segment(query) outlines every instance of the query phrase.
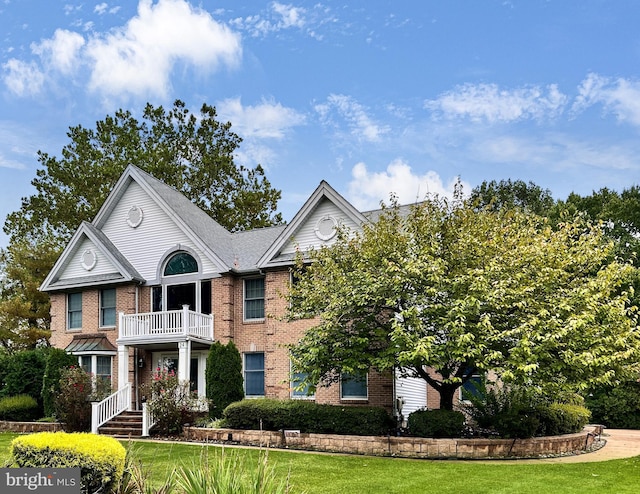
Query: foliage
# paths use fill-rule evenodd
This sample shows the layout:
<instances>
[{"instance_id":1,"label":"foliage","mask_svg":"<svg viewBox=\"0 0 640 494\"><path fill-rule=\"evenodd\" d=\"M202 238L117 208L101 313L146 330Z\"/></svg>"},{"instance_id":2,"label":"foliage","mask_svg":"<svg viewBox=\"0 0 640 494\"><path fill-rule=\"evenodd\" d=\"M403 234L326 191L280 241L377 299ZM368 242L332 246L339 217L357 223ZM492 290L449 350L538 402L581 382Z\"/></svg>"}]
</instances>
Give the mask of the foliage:
<instances>
[{"instance_id":1,"label":"foliage","mask_svg":"<svg viewBox=\"0 0 640 494\"><path fill-rule=\"evenodd\" d=\"M37 401L31 396L22 394L22 395L11 396L0 398L0 420L17 421L32 421L39 418L40 412Z\"/></svg>"},{"instance_id":2,"label":"foliage","mask_svg":"<svg viewBox=\"0 0 640 494\"><path fill-rule=\"evenodd\" d=\"M304 400L288 400L262 399L260 400L245 400L231 404L225 410L223 416L227 427L242 429L267 430L295 429L307 433L345 434L358 435L376 435L387 434L394 424L384 408L364 406L344 406L321 404Z\"/></svg>"},{"instance_id":3,"label":"foliage","mask_svg":"<svg viewBox=\"0 0 640 494\"><path fill-rule=\"evenodd\" d=\"M100 401L111 393L111 381L104 379L95 379L81 368L76 365L60 370L59 393L54 400L54 411L66 432L85 432L91 429L91 401Z\"/></svg>"},{"instance_id":4,"label":"foliage","mask_svg":"<svg viewBox=\"0 0 640 494\"><path fill-rule=\"evenodd\" d=\"M78 361L77 357L68 353L61 349L55 348L50 348L47 353L46 364L42 384L42 398L45 416L50 417L55 415L55 397L59 395L60 391L60 381L62 369L76 365Z\"/></svg>"},{"instance_id":5,"label":"foliage","mask_svg":"<svg viewBox=\"0 0 640 494\"><path fill-rule=\"evenodd\" d=\"M310 386L336 383L341 373L358 374L372 368L384 373L398 367L405 375L424 378L440 395L440 408L452 409L455 391L475 374L493 370L502 381L542 387L549 396L567 389L576 391L596 382L612 382L639 370L640 339L636 308L630 304L631 283L638 269L613 257L614 247L599 225L592 225L578 217L552 228L545 219L516 209L478 209L458 193L452 202L436 198L408 207L384 207L375 222L363 224L361 233L342 230L333 245L298 255L296 278L288 295L290 319L318 317L297 345L291 347L294 372L306 373ZM427 373L427 368L433 368L438 374Z\"/></svg>"},{"instance_id":6,"label":"foliage","mask_svg":"<svg viewBox=\"0 0 640 494\"><path fill-rule=\"evenodd\" d=\"M640 429L640 382L634 380L621 383L616 386L599 386L592 389L586 394L585 402L587 407L592 412L592 419L595 423L602 424L609 428L620 429Z\"/></svg>"},{"instance_id":7,"label":"foliage","mask_svg":"<svg viewBox=\"0 0 640 494\"><path fill-rule=\"evenodd\" d=\"M532 182L525 183L523 180L514 180L508 179L497 182L493 180L489 182L484 181L478 186L473 188L470 195L470 202L476 207L480 209L487 207L498 209L508 209L519 208L526 211L540 215L545 215L554 207L554 202L550 189L544 189Z\"/></svg>"},{"instance_id":8,"label":"foliage","mask_svg":"<svg viewBox=\"0 0 640 494\"><path fill-rule=\"evenodd\" d=\"M582 405L582 399L569 394L564 396L565 401L551 401L543 395L539 389L515 386L488 387L483 394L468 397L470 405L464 407L466 411L480 429L494 431L503 438L526 438L537 436L557 435L578 432L588 423L590 416L589 410Z\"/></svg>"},{"instance_id":9,"label":"foliage","mask_svg":"<svg viewBox=\"0 0 640 494\"><path fill-rule=\"evenodd\" d=\"M50 335L50 302L49 295L39 290L41 283L60 253L59 247L45 238L37 244L22 238L15 240L5 249L0 251L0 273L4 273L0 280L0 345L13 352L25 349L33 349L40 343L47 341Z\"/></svg>"},{"instance_id":10,"label":"foliage","mask_svg":"<svg viewBox=\"0 0 640 494\"><path fill-rule=\"evenodd\" d=\"M207 359L206 374L206 395L209 401L209 418L219 418L226 407L231 403L242 400L244 396L242 365L242 358L234 342L229 342L226 346L217 341L211 346Z\"/></svg>"},{"instance_id":11,"label":"foliage","mask_svg":"<svg viewBox=\"0 0 640 494\"><path fill-rule=\"evenodd\" d=\"M409 416L407 424L410 434L420 437L437 438L449 438L460 437L464 426L465 418L463 412L441 409L434 410L419 410L412 412Z\"/></svg>"},{"instance_id":12,"label":"foliage","mask_svg":"<svg viewBox=\"0 0 640 494\"><path fill-rule=\"evenodd\" d=\"M100 488L103 493L113 492L119 483L123 473L125 463L126 451L122 445L113 438L89 434L57 432L44 432L18 437L11 442L11 452L13 459L18 466L24 468L81 468L81 486L87 492L97 492Z\"/></svg>"},{"instance_id":13,"label":"foliage","mask_svg":"<svg viewBox=\"0 0 640 494\"><path fill-rule=\"evenodd\" d=\"M156 426L161 434L168 435L182 432L183 426L188 423L193 423L196 416L205 408L205 403L189 390L189 382L180 382L177 375L172 371L168 371L158 368L153 374L151 382L143 388L143 392L149 397L147 404L149 411L156 421Z\"/></svg>"},{"instance_id":14,"label":"foliage","mask_svg":"<svg viewBox=\"0 0 640 494\"><path fill-rule=\"evenodd\" d=\"M39 414L42 415L42 387L43 377L46 365L46 360L48 349L44 348L22 351L5 356L2 363L6 367L3 373L2 385L0 391L0 397L7 396L13 396L21 394L27 394L33 397L38 403L40 409Z\"/></svg>"},{"instance_id":15,"label":"foliage","mask_svg":"<svg viewBox=\"0 0 640 494\"><path fill-rule=\"evenodd\" d=\"M199 494L203 493L222 494L226 493L243 494L282 494L294 492L290 483L289 476L279 477L268 463L268 451L261 451L255 467L247 464L245 457L237 452L229 453L225 451L211 459L206 448L201 455L200 461L195 461L190 465L180 467L175 471L176 483L181 492L185 494Z\"/></svg>"}]
</instances>

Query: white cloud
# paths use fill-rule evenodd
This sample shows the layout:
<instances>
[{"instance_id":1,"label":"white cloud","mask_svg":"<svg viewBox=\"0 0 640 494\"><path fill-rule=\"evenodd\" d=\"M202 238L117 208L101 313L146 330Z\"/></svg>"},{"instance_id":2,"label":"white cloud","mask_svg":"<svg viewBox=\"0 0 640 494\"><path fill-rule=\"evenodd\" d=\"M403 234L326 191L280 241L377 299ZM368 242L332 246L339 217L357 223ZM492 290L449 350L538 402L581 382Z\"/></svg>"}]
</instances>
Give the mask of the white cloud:
<instances>
[{"instance_id":1,"label":"white cloud","mask_svg":"<svg viewBox=\"0 0 640 494\"><path fill-rule=\"evenodd\" d=\"M555 84L549 85L545 88L531 86L509 90L500 88L495 84L465 84L439 96L437 99L425 101L425 108L431 111L436 115L450 119L467 118L475 122L486 122L490 123L509 122L528 119L541 120L545 118L554 118L563 112L568 100L567 96L560 92Z\"/></svg>"},{"instance_id":2,"label":"white cloud","mask_svg":"<svg viewBox=\"0 0 640 494\"><path fill-rule=\"evenodd\" d=\"M3 79L10 92L18 96L28 96L38 94L42 89L45 78L43 73L35 62L25 62L15 59L9 59L3 66L5 73Z\"/></svg>"},{"instance_id":3,"label":"white cloud","mask_svg":"<svg viewBox=\"0 0 640 494\"><path fill-rule=\"evenodd\" d=\"M253 106L243 106L240 97L223 100L216 105L219 113L222 118L231 122L244 138L275 139L282 139L290 128L303 124L305 120L304 116L293 109L285 107L278 103L263 100L260 104Z\"/></svg>"},{"instance_id":4,"label":"white cloud","mask_svg":"<svg viewBox=\"0 0 640 494\"><path fill-rule=\"evenodd\" d=\"M138 15L130 20L125 27L101 37L91 39L87 47L87 54L93 66L90 84L90 89L109 94L131 93L137 95L151 94L165 96L169 89L169 76L176 61L182 61L202 69L212 69L220 64L237 65L241 56L240 37L226 26L217 22L205 11L193 8L184 0L160 0L154 5L151 0L141 0L138 7Z\"/></svg>"},{"instance_id":5,"label":"white cloud","mask_svg":"<svg viewBox=\"0 0 640 494\"><path fill-rule=\"evenodd\" d=\"M45 64L50 66L65 74L71 73L77 66L80 61L79 58L80 51L86 40L79 33L59 29L55 31L53 38L47 39L38 44L32 44L31 48L33 53L39 55Z\"/></svg>"},{"instance_id":6,"label":"white cloud","mask_svg":"<svg viewBox=\"0 0 640 494\"><path fill-rule=\"evenodd\" d=\"M360 141L373 142L381 141L382 136L388 133L390 129L388 126L376 123L367 113L367 109L349 96L338 94L330 94L325 103L317 104L314 108L319 115L323 124L331 126L339 126L336 116L345 121L350 131L350 135Z\"/></svg>"},{"instance_id":7,"label":"white cloud","mask_svg":"<svg viewBox=\"0 0 640 494\"><path fill-rule=\"evenodd\" d=\"M292 28L303 29L306 23L305 17L306 9L299 7L295 7L289 4L282 4L278 2L272 2L268 10L265 15L255 15L242 18L236 18L231 21L232 25L240 29L248 31L252 37L263 37L269 34Z\"/></svg>"},{"instance_id":8,"label":"white cloud","mask_svg":"<svg viewBox=\"0 0 640 494\"><path fill-rule=\"evenodd\" d=\"M574 115L596 104L602 104L605 111L614 113L619 120L628 122L635 126L640 126L640 81L635 81L623 78L613 79L591 73L583 80L578 89L578 94L572 107L572 111Z\"/></svg>"},{"instance_id":9,"label":"white cloud","mask_svg":"<svg viewBox=\"0 0 640 494\"><path fill-rule=\"evenodd\" d=\"M349 199L358 210L369 210L378 208L381 201L388 202L392 193L397 197L400 204L408 204L423 200L429 195L435 194L442 197L452 197L457 178L451 179L448 183L444 183L436 171L429 171L422 175L415 174L409 165L400 159L396 159L388 165L386 170L381 172L369 172L365 164L361 162L356 164L352 170L352 179L349 184L348 193ZM470 190L470 186L463 182L463 190Z\"/></svg>"},{"instance_id":10,"label":"white cloud","mask_svg":"<svg viewBox=\"0 0 640 494\"><path fill-rule=\"evenodd\" d=\"M97 4L94 8L94 12L100 15L104 14L107 10L108 8L108 4L103 2L104 3Z\"/></svg>"}]
</instances>

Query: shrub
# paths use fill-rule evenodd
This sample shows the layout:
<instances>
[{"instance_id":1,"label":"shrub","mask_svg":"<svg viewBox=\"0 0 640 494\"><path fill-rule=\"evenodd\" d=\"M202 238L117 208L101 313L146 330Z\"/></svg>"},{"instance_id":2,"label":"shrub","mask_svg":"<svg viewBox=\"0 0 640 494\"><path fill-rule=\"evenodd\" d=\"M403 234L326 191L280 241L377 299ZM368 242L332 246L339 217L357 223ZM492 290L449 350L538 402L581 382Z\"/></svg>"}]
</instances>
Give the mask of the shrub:
<instances>
[{"instance_id":1,"label":"shrub","mask_svg":"<svg viewBox=\"0 0 640 494\"><path fill-rule=\"evenodd\" d=\"M162 434L168 435L182 432L184 424L193 422L197 415L205 408L205 404L194 394L189 390L189 382L180 382L176 374L172 371L165 371L158 368L152 377L152 383L143 387L146 395L151 397L147 403L148 408L156 422L156 426Z\"/></svg>"},{"instance_id":2,"label":"shrub","mask_svg":"<svg viewBox=\"0 0 640 494\"><path fill-rule=\"evenodd\" d=\"M66 432L85 432L90 430L91 424L91 401L100 401L111 393L111 383L102 379L94 380L92 376L79 367L73 366L62 370L59 382L59 391L54 400L55 413Z\"/></svg>"},{"instance_id":3,"label":"shrub","mask_svg":"<svg viewBox=\"0 0 640 494\"><path fill-rule=\"evenodd\" d=\"M55 348L50 348L47 355L42 385L42 397L44 412L44 416L50 417L55 415L55 397L60 393L60 381L62 369L77 365L78 360L77 357L70 354L61 349Z\"/></svg>"},{"instance_id":4,"label":"shrub","mask_svg":"<svg viewBox=\"0 0 640 494\"><path fill-rule=\"evenodd\" d=\"M622 383L617 386L603 386L593 389L587 396L585 400L587 408L591 411L593 422L598 423L610 428L631 429L640 429L640 383L635 381Z\"/></svg>"},{"instance_id":5,"label":"shrub","mask_svg":"<svg viewBox=\"0 0 640 494\"><path fill-rule=\"evenodd\" d=\"M409 431L412 435L420 437L439 438L443 438L460 437L463 430L465 419L464 414L458 411L442 410L419 410L410 414L407 423Z\"/></svg>"},{"instance_id":6,"label":"shrub","mask_svg":"<svg viewBox=\"0 0 640 494\"><path fill-rule=\"evenodd\" d=\"M0 398L0 420L15 421L32 421L39 418L39 407L37 401L32 397L28 395L18 395L16 396Z\"/></svg>"},{"instance_id":7,"label":"shrub","mask_svg":"<svg viewBox=\"0 0 640 494\"><path fill-rule=\"evenodd\" d=\"M4 364L7 366L2 385L0 388L0 397L26 394L33 397L38 402L39 408L39 414L42 415L42 385L46 362L47 349L37 349L33 350L22 351L8 356L4 359Z\"/></svg>"},{"instance_id":8,"label":"shrub","mask_svg":"<svg viewBox=\"0 0 640 494\"><path fill-rule=\"evenodd\" d=\"M45 432L18 437L11 442L11 453L13 461L20 467L27 468L81 468L81 480L83 492L95 492L99 490L104 493L111 493L118 485L122 477L125 463L126 452L123 446L116 440L109 437L78 433L68 434L64 432Z\"/></svg>"},{"instance_id":9,"label":"shrub","mask_svg":"<svg viewBox=\"0 0 640 494\"><path fill-rule=\"evenodd\" d=\"M206 395L209 401L209 417L214 419L221 417L224 410L231 403L242 400L244 396L241 354L233 342L223 345L219 342L215 342L211 347L207 358L206 377Z\"/></svg>"},{"instance_id":10,"label":"shrub","mask_svg":"<svg viewBox=\"0 0 640 494\"><path fill-rule=\"evenodd\" d=\"M248 429L278 430L285 429L296 429L302 432L363 435L377 435L386 434L393 425L392 420L384 409L379 407L351 407L320 404L303 400L286 400L262 399L260 400L245 400L231 404L224 410L223 417L226 424L229 428Z\"/></svg>"},{"instance_id":11,"label":"shrub","mask_svg":"<svg viewBox=\"0 0 640 494\"><path fill-rule=\"evenodd\" d=\"M540 405L537 410L540 418L540 425L536 435L543 435L547 436L573 433L581 431L589 421L591 414L589 410L585 407L580 405L560 403L552 403L545 405Z\"/></svg>"}]
</instances>

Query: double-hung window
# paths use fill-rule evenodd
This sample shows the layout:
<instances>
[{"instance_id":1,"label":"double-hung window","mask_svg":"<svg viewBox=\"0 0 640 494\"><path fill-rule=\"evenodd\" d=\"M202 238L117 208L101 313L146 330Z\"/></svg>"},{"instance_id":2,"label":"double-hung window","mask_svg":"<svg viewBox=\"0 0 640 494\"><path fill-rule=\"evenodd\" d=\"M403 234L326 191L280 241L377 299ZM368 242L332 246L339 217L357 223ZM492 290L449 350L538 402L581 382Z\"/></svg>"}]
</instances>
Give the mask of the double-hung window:
<instances>
[{"instance_id":1,"label":"double-hung window","mask_svg":"<svg viewBox=\"0 0 640 494\"><path fill-rule=\"evenodd\" d=\"M253 278L244 280L244 321L255 320L262 320L265 316L265 278Z\"/></svg>"},{"instance_id":2,"label":"double-hung window","mask_svg":"<svg viewBox=\"0 0 640 494\"><path fill-rule=\"evenodd\" d=\"M368 399L368 390L367 375L366 373L358 374L353 374L343 373L341 376L341 399L346 400L364 400Z\"/></svg>"},{"instance_id":3,"label":"double-hung window","mask_svg":"<svg viewBox=\"0 0 640 494\"><path fill-rule=\"evenodd\" d=\"M100 327L115 327L116 323L116 291L115 287L110 289L104 289L100 291Z\"/></svg>"},{"instance_id":4,"label":"double-hung window","mask_svg":"<svg viewBox=\"0 0 640 494\"><path fill-rule=\"evenodd\" d=\"M256 353L249 353L245 354L244 370L245 390L245 395L248 397L259 397L264 396L265 392L264 352L258 352Z\"/></svg>"},{"instance_id":5,"label":"double-hung window","mask_svg":"<svg viewBox=\"0 0 640 494\"><path fill-rule=\"evenodd\" d=\"M310 392L310 384L301 385L305 380L307 376L307 373L297 372L291 373L291 397L295 399L314 399L316 395L312 392Z\"/></svg>"},{"instance_id":6,"label":"double-hung window","mask_svg":"<svg viewBox=\"0 0 640 494\"><path fill-rule=\"evenodd\" d=\"M82 292L77 292L75 293L69 293L67 296L67 329L82 329Z\"/></svg>"}]
</instances>

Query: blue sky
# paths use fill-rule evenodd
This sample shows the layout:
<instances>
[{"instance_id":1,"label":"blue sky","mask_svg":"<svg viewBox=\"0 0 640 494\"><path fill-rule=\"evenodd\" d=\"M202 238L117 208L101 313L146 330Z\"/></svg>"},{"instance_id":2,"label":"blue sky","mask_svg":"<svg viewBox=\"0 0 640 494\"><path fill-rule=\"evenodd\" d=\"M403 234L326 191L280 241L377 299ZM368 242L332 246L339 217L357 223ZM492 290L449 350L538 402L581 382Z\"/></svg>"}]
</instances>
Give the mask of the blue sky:
<instances>
[{"instance_id":1,"label":"blue sky","mask_svg":"<svg viewBox=\"0 0 640 494\"><path fill-rule=\"evenodd\" d=\"M213 105L244 140L236 160L251 166L261 163L273 185L283 191L280 209L288 221L323 178L360 209L373 209L393 191L409 203L431 192L449 195L458 176L468 190L484 180L521 179L549 188L557 199L573 191L584 195L604 187L621 190L640 181L640 3L635 1L551 0L546 1L436 0L287 1L175 0L102 2L65 0L0 0L0 221L20 207L20 198L34 193L30 183L36 174L38 149L59 157L69 127L80 124L90 127L122 107L139 116L146 102L169 107L179 98L195 111L205 102Z\"/></svg>"}]
</instances>

